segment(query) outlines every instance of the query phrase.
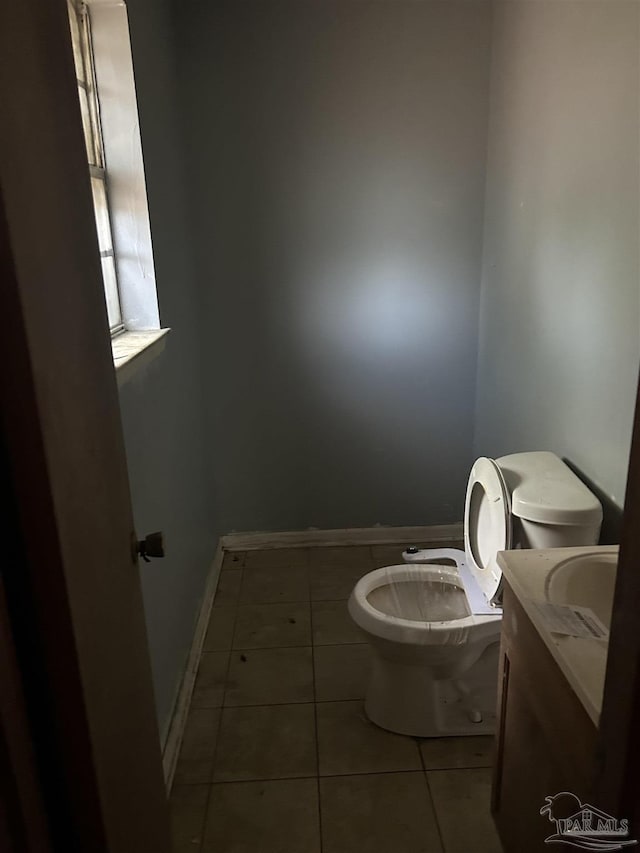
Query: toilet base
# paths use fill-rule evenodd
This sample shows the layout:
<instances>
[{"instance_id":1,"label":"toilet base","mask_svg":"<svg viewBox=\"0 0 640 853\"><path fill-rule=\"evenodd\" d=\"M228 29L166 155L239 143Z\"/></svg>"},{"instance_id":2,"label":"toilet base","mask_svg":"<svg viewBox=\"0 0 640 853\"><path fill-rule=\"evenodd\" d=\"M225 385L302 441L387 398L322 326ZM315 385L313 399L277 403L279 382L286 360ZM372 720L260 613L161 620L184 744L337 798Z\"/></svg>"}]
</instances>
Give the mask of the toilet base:
<instances>
[{"instance_id":1,"label":"toilet base","mask_svg":"<svg viewBox=\"0 0 640 853\"><path fill-rule=\"evenodd\" d=\"M438 737L494 734L496 722L497 683L499 644L494 643L487 647L476 663L458 679L435 680L427 667L385 659L374 651L370 679L365 701L365 711L371 722L385 729L396 733L420 737Z\"/></svg>"}]
</instances>

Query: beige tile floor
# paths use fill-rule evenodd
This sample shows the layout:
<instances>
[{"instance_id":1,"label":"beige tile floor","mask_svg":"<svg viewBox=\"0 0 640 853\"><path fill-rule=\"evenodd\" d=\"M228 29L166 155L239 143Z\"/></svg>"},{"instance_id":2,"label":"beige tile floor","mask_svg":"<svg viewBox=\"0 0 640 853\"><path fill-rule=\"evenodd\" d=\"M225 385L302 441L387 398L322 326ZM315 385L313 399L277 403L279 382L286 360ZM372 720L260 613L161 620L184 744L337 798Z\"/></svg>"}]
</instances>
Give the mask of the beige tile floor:
<instances>
[{"instance_id":1,"label":"beige tile floor","mask_svg":"<svg viewBox=\"0 0 640 853\"><path fill-rule=\"evenodd\" d=\"M386 546L255 551L226 555L206 639L171 798L175 853L501 853L489 810L492 738L478 737L421 740L389 733L369 723L362 709L370 650L348 616L345 602L357 578L376 567L401 562L400 548Z\"/></svg>"}]
</instances>

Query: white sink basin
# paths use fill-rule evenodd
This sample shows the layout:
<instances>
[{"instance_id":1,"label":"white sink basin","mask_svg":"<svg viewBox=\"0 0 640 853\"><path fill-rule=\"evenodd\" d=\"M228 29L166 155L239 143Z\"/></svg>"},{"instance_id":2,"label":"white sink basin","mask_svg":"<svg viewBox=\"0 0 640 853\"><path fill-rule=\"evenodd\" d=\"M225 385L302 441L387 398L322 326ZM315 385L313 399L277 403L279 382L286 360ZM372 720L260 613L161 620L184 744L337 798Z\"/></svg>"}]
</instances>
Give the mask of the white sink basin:
<instances>
[{"instance_id":1,"label":"white sink basin","mask_svg":"<svg viewBox=\"0 0 640 853\"><path fill-rule=\"evenodd\" d=\"M547 600L555 604L574 605L590 608L609 629L610 625L617 567L617 554L594 551L569 558L561 562L549 572L545 582L545 591Z\"/></svg>"},{"instance_id":2,"label":"white sink basin","mask_svg":"<svg viewBox=\"0 0 640 853\"><path fill-rule=\"evenodd\" d=\"M542 639L596 726L599 724L608 654L608 639L576 637L555 632L537 607L530 606L545 600L554 604L588 607L610 629L610 625L618 556L618 546L583 546L540 550L520 549L502 552L497 558L507 581L537 629Z\"/></svg>"}]
</instances>

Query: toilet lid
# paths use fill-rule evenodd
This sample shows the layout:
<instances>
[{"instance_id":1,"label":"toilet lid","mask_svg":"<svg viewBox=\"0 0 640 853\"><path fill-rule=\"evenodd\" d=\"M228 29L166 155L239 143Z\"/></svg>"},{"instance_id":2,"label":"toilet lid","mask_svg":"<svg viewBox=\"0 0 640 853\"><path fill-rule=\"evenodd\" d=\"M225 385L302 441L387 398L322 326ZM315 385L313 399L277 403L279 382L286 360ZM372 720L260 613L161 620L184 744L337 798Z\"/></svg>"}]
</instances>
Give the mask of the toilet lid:
<instances>
[{"instance_id":1,"label":"toilet lid","mask_svg":"<svg viewBox=\"0 0 640 853\"><path fill-rule=\"evenodd\" d=\"M499 467L495 461L486 457L481 457L474 464L469 478L466 496L464 529L465 549L468 565L489 602L491 602L498 591L502 580L502 572L497 563L497 552L511 549L511 515L510 496Z\"/></svg>"}]
</instances>

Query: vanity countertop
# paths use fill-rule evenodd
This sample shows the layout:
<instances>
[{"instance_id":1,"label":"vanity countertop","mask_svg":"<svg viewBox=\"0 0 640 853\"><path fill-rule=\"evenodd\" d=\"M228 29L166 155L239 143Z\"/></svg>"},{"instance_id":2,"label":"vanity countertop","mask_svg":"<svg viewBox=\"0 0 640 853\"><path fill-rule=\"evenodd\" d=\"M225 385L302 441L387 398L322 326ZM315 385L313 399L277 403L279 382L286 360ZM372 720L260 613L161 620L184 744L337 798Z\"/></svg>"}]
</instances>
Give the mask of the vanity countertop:
<instances>
[{"instance_id":1,"label":"vanity countertop","mask_svg":"<svg viewBox=\"0 0 640 853\"><path fill-rule=\"evenodd\" d=\"M547 578L560 563L570 558L596 553L601 554L617 555L619 546L591 546L587 547L540 550L516 550L500 552L497 559L505 579L520 602L523 608L595 725L598 725L601 710L608 649L608 639L579 638L551 632L532 603L548 601L546 592ZM505 618L511 618L507 612ZM515 632L517 626L511 626Z\"/></svg>"}]
</instances>

